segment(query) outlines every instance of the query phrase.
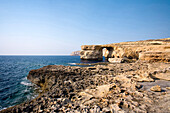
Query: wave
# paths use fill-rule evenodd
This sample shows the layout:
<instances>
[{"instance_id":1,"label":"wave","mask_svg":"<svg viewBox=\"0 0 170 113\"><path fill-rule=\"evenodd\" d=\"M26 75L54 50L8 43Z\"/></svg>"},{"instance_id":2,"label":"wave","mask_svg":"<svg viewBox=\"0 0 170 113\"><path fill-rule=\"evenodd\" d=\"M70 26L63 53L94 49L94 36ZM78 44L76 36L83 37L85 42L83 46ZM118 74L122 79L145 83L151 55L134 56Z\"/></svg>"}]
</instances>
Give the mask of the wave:
<instances>
[{"instance_id":1,"label":"wave","mask_svg":"<svg viewBox=\"0 0 170 113\"><path fill-rule=\"evenodd\" d=\"M27 86L34 86L32 84L26 81L22 81L21 84Z\"/></svg>"},{"instance_id":2,"label":"wave","mask_svg":"<svg viewBox=\"0 0 170 113\"><path fill-rule=\"evenodd\" d=\"M67 63L71 65L76 65L76 63Z\"/></svg>"},{"instance_id":3,"label":"wave","mask_svg":"<svg viewBox=\"0 0 170 113\"><path fill-rule=\"evenodd\" d=\"M0 106L0 111L8 108L11 107L16 106L14 105L6 107L4 107L4 108Z\"/></svg>"}]
</instances>

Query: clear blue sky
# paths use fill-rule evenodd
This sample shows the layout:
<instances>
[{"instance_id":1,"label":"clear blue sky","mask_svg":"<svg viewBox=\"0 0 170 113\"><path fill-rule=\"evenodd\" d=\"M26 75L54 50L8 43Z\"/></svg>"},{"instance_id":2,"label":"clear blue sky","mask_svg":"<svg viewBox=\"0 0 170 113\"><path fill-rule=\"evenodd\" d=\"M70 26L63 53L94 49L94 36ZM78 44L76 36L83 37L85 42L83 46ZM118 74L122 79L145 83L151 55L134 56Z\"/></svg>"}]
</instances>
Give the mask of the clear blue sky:
<instances>
[{"instance_id":1,"label":"clear blue sky","mask_svg":"<svg viewBox=\"0 0 170 113\"><path fill-rule=\"evenodd\" d=\"M86 44L106 44L118 42L151 39L165 38L170 37L170 0L0 0L0 55L5 54L16 54L14 55L23 54L42 54L40 55L48 54L52 55L57 54L62 55L69 54L73 51L80 50L80 46Z\"/></svg>"}]
</instances>

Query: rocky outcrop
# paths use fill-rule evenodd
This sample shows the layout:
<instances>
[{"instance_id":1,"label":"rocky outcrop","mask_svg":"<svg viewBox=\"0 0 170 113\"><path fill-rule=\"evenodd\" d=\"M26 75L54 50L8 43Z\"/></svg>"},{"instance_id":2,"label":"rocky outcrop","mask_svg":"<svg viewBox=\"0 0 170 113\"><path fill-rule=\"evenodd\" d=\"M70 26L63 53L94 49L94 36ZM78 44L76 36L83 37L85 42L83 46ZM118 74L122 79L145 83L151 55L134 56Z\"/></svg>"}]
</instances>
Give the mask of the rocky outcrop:
<instances>
[{"instance_id":1,"label":"rocky outcrop","mask_svg":"<svg viewBox=\"0 0 170 113\"><path fill-rule=\"evenodd\" d=\"M90 60L102 60L104 55L106 59L113 58L121 58L136 59L145 60L153 62L158 61L169 62L170 56L169 57L170 51L170 38L166 38L164 39L150 40L131 42L125 42L117 43L102 45L84 45L80 48L82 49L80 52L81 59Z\"/></svg>"},{"instance_id":2,"label":"rocky outcrop","mask_svg":"<svg viewBox=\"0 0 170 113\"><path fill-rule=\"evenodd\" d=\"M13 107L0 111L1 113L8 112L16 113L23 112L85 112L97 112L141 112L158 112L165 111L170 112L168 107L170 102L168 101L170 92L170 90L166 87L170 87L170 83L164 84L164 85L156 83L157 79L154 75L162 73L166 75L170 68L168 63L155 63L137 62L135 63L122 63L102 65L98 65L91 67L78 67L49 65L42 68L30 71L27 78L33 83L39 86L42 91L39 96L35 99ZM161 85L161 89L163 89L163 92L153 92L149 90L145 90L144 81L155 83L153 86L157 85ZM161 107L165 102L167 106ZM159 68L153 68L157 66Z\"/></svg>"},{"instance_id":3,"label":"rocky outcrop","mask_svg":"<svg viewBox=\"0 0 170 113\"><path fill-rule=\"evenodd\" d=\"M139 53L139 59L142 60L153 62L159 62L157 61L164 62L170 62L170 51L158 51L160 52L156 51L151 51L153 52L145 52Z\"/></svg>"},{"instance_id":4,"label":"rocky outcrop","mask_svg":"<svg viewBox=\"0 0 170 113\"><path fill-rule=\"evenodd\" d=\"M85 45L81 46L82 51L81 49L80 53L81 59L86 60L103 60L103 58L102 49L100 45Z\"/></svg>"}]
</instances>

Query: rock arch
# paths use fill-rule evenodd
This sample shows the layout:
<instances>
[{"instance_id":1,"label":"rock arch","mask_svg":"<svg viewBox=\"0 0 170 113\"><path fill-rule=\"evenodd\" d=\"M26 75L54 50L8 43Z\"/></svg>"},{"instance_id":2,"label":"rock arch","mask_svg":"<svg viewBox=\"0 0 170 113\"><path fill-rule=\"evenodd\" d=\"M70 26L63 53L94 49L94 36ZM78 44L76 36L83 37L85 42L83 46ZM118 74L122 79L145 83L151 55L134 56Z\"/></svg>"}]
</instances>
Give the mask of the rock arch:
<instances>
[{"instance_id":1,"label":"rock arch","mask_svg":"<svg viewBox=\"0 0 170 113\"><path fill-rule=\"evenodd\" d=\"M109 44L101 45L85 45L81 46L80 58L84 60L99 60L99 61L103 60L103 57L104 55L107 61L108 58L112 58L119 59L123 58L131 60L133 59L134 61L137 60L157 61L164 61L169 62L170 56L170 38L166 38L164 39L150 40L131 42L125 42Z\"/></svg>"},{"instance_id":2,"label":"rock arch","mask_svg":"<svg viewBox=\"0 0 170 113\"><path fill-rule=\"evenodd\" d=\"M112 47L102 47L103 51L103 55L107 61L108 59L109 58L113 58L114 56L112 54L114 50L114 48Z\"/></svg>"},{"instance_id":3,"label":"rock arch","mask_svg":"<svg viewBox=\"0 0 170 113\"><path fill-rule=\"evenodd\" d=\"M112 54L114 49L115 48L106 46L100 45L85 45L81 46L82 51L81 49L80 53L80 56L82 57L79 57L83 60L96 60L101 61L103 60L103 56L105 56L105 59L108 60L108 58L112 58L113 57Z\"/></svg>"}]
</instances>

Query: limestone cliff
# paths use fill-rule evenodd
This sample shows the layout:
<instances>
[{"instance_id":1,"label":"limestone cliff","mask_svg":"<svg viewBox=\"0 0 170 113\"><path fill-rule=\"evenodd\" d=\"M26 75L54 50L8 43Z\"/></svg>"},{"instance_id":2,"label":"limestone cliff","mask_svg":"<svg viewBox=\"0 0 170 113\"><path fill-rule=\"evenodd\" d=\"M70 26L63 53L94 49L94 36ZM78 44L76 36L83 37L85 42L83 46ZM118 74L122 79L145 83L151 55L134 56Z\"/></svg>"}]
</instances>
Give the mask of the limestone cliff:
<instances>
[{"instance_id":1,"label":"limestone cliff","mask_svg":"<svg viewBox=\"0 0 170 113\"><path fill-rule=\"evenodd\" d=\"M82 45L81 48L82 49L80 52L81 59L88 60L102 60L104 55L106 59L111 58L124 58L141 60L156 61L162 61L169 62L170 60L170 38L163 38L165 39L148 40L132 42L126 42L116 43L101 45Z\"/></svg>"},{"instance_id":2,"label":"limestone cliff","mask_svg":"<svg viewBox=\"0 0 170 113\"><path fill-rule=\"evenodd\" d=\"M59 65L51 65L43 67L39 69L31 70L26 78L39 87L39 96L34 99L12 107L0 111L0 113L22 113L20 112L29 113L61 113L65 112L72 113L117 113L160 113L165 112L170 113L170 68L169 61L170 43L170 38L165 38L167 39L152 40L133 42L125 42L112 44L100 45L86 45L82 46L81 57L83 59L98 60L102 60L103 54L107 58L114 58L116 62L123 62L123 60L136 59L141 59L137 61L130 63L110 63L108 62L103 65L96 65L92 67L65 66ZM156 61L164 61L162 62L154 62ZM151 62L141 61L146 60ZM101 49L106 48L105 51Z\"/></svg>"},{"instance_id":3,"label":"limestone cliff","mask_svg":"<svg viewBox=\"0 0 170 113\"><path fill-rule=\"evenodd\" d=\"M71 54L71 56L80 56L80 51L73 51Z\"/></svg>"}]
</instances>

